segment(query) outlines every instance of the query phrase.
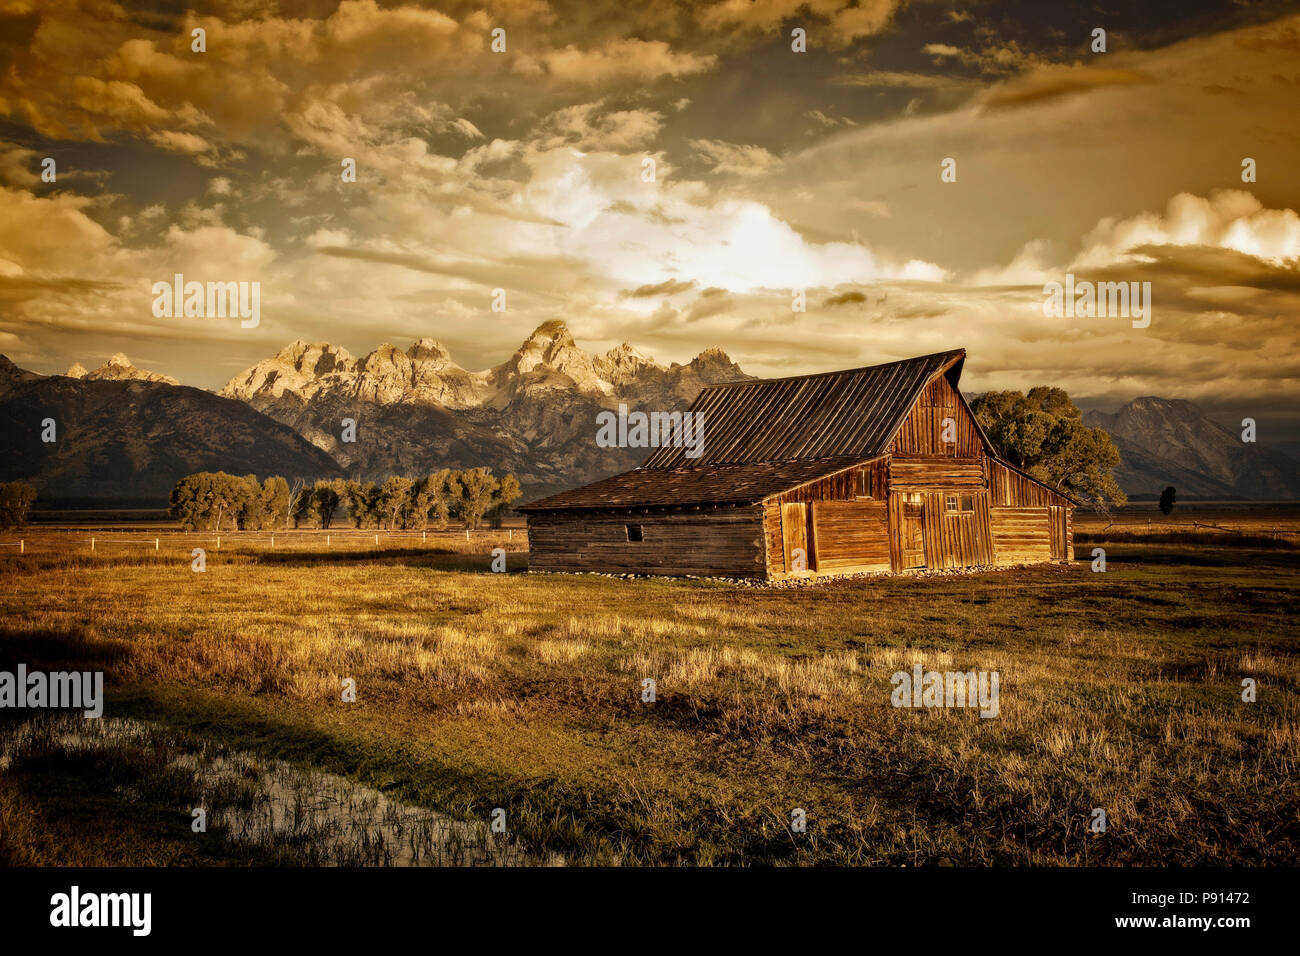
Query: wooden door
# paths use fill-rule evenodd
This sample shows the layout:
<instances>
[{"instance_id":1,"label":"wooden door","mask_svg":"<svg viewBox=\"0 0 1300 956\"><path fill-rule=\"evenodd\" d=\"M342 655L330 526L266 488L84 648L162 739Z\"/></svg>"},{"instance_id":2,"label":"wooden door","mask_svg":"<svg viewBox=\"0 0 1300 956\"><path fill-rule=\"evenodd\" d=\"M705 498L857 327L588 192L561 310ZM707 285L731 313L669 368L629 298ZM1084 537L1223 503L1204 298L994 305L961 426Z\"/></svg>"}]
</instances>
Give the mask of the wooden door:
<instances>
[{"instance_id":1,"label":"wooden door","mask_svg":"<svg viewBox=\"0 0 1300 956\"><path fill-rule=\"evenodd\" d=\"M922 502L918 501L904 501L902 507L901 548L904 568L925 567L924 509Z\"/></svg>"},{"instance_id":2,"label":"wooden door","mask_svg":"<svg viewBox=\"0 0 1300 956\"><path fill-rule=\"evenodd\" d=\"M782 532L785 568L788 573L813 572L816 568L813 536L810 530L811 513L806 503L796 502L782 504ZM802 555L801 567L796 570L797 551L801 551Z\"/></svg>"},{"instance_id":3,"label":"wooden door","mask_svg":"<svg viewBox=\"0 0 1300 956\"><path fill-rule=\"evenodd\" d=\"M1055 561L1067 561L1067 554L1066 541L1067 541L1065 508L1061 506L1050 506L1049 511L1049 524L1051 559Z\"/></svg>"}]
</instances>

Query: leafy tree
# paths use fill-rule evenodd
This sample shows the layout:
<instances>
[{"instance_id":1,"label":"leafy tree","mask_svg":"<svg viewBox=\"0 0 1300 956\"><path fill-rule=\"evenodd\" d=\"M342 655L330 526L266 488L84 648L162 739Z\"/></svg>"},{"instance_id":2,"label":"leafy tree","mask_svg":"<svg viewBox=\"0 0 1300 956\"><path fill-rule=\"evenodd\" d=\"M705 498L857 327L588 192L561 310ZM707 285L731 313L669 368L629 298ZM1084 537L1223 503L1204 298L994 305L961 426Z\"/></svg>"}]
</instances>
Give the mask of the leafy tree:
<instances>
[{"instance_id":1,"label":"leafy tree","mask_svg":"<svg viewBox=\"0 0 1300 956\"><path fill-rule=\"evenodd\" d=\"M223 530L228 520L232 529L240 528L243 521L256 522L260 525L260 505L261 487L253 476L245 478L221 472L203 472L183 477L173 489L169 497L171 517L178 519L185 530L207 529L217 531Z\"/></svg>"},{"instance_id":2,"label":"leafy tree","mask_svg":"<svg viewBox=\"0 0 1300 956\"><path fill-rule=\"evenodd\" d=\"M1126 503L1127 497L1114 479L1113 471L1121 461L1118 450L1105 430L1083 425L1080 412L1062 389L1039 385L1025 394L1013 391L989 392L971 402L973 412L990 439L1008 461L1049 486L1101 509Z\"/></svg>"},{"instance_id":3,"label":"leafy tree","mask_svg":"<svg viewBox=\"0 0 1300 956\"><path fill-rule=\"evenodd\" d=\"M342 503L346 505L354 528L373 528L379 526L379 512L378 508L380 489L373 483L362 483L356 480L348 480L343 483L340 495Z\"/></svg>"},{"instance_id":4,"label":"leafy tree","mask_svg":"<svg viewBox=\"0 0 1300 956\"><path fill-rule=\"evenodd\" d=\"M1170 486L1165 488L1161 494L1159 501L1159 508L1162 513L1167 516L1172 512L1176 499L1176 492L1174 486Z\"/></svg>"},{"instance_id":5,"label":"leafy tree","mask_svg":"<svg viewBox=\"0 0 1300 956\"><path fill-rule=\"evenodd\" d=\"M183 476L169 494L169 513L172 518L178 520L183 529L189 531L198 530L207 518L210 501L205 501L203 487L207 473Z\"/></svg>"},{"instance_id":6,"label":"leafy tree","mask_svg":"<svg viewBox=\"0 0 1300 956\"><path fill-rule=\"evenodd\" d=\"M269 477L260 485L255 475L248 475L243 478L243 492L240 496L239 525L246 530L273 529L285 524L284 517L288 510L290 492L286 480L278 476Z\"/></svg>"},{"instance_id":7,"label":"leafy tree","mask_svg":"<svg viewBox=\"0 0 1300 956\"><path fill-rule=\"evenodd\" d=\"M445 529L449 521L453 500L460 495L459 483L455 480L454 473L448 469L443 469L418 480L411 489L411 527L422 530L427 527L431 518L438 529Z\"/></svg>"},{"instance_id":8,"label":"leafy tree","mask_svg":"<svg viewBox=\"0 0 1300 956\"><path fill-rule=\"evenodd\" d=\"M386 520L391 531L401 527L406 527L411 510L411 490L413 482L410 478L394 476L388 478L381 487L375 501L375 516L381 527Z\"/></svg>"},{"instance_id":9,"label":"leafy tree","mask_svg":"<svg viewBox=\"0 0 1300 956\"><path fill-rule=\"evenodd\" d=\"M505 513L513 502L522 496L522 492L518 480L511 472L500 479L494 502L488 513L491 527L499 529L502 525Z\"/></svg>"},{"instance_id":10,"label":"leafy tree","mask_svg":"<svg viewBox=\"0 0 1300 956\"><path fill-rule=\"evenodd\" d=\"M290 496L290 488L286 479L279 475L266 478L262 485L261 496L263 511L263 526L269 528L288 527Z\"/></svg>"},{"instance_id":11,"label":"leafy tree","mask_svg":"<svg viewBox=\"0 0 1300 956\"><path fill-rule=\"evenodd\" d=\"M317 481L313 488L310 499L311 505L311 512L319 528L328 529L340 502L339 481Z\"/></svg>"},{"instance_id":12,"label":"leafy tree","mask_svg":"<svg viewBox=\"0 0 1300 956\"><path fill-rule=\"evenodd\" d=\"M0 528L8 529L23 527L26 523L27 515L38 494L34 487L21 481L0 483Z\"/></svg>"},{"instance_id":13,"label":"leafy tree","mask_svg":"<svg viewBox=\"0 0 1300 956\"><path fill-rule=\"evenodd\" d=\"M456 479L460 487L458 502L458 512L467 529L478 529L483 516L492 505L499 486L498 480L492 476L490 469L479 467L460 472Z\"/></svg>"}]
</instances>

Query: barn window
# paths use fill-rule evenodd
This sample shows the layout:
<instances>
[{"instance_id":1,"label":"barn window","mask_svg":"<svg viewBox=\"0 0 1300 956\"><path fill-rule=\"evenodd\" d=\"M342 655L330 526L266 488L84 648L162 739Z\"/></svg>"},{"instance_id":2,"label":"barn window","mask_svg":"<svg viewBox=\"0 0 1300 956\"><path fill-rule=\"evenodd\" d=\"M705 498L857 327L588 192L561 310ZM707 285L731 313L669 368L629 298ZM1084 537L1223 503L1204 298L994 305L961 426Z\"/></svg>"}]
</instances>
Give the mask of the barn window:
<instances>
[{"instance_id":1,"label":"barn window","mask_svg":"<svg viewBox=\"0 0 1300 956\"><path fill-rule=\"evenodd\" d=\"M954 512L958 510L958 496L954 495L948 495L946 498L946 511Z\"/></svg>"},{"instance_id":2,"label":"barn window","mask_svg":"<svg viewBox=\"0 0 1300 956\"><path fill-rule=\"evenodd\" d=\"M961 512L974 512L973 497L969 495L963 495L961 498Z\"/></svg>"},{"instance_id":3,"label":"barn window","mask_svg":"<svg viewBox=\"0 0 1300 956\"><path fill-rule=\"evenodd\" d=\"M639 542L643 541L643 529L641 524L626 524L626 534L628 542Z\"/></svg>"},{"instance_id":4,"label":"barn window","mask_svg":"<svg viewBox=\"0 0 1300 956\"><path fill-rule=\"evenodd\" d=\"M856 472L856 486L855 495L859 498L869 498L873 496L873 488L872 475L870 469L861 469Z\"/></svg>"}]
</instances>

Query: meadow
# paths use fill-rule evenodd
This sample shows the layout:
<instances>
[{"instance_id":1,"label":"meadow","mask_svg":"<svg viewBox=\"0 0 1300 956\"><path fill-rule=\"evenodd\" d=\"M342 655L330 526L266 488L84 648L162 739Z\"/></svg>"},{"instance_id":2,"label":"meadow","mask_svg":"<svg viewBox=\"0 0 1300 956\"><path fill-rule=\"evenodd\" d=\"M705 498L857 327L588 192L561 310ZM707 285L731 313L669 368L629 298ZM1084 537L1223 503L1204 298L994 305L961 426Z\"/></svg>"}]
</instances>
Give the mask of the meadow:
<instances>
[{"instance_id":1,"label":"meadow","mask_svg":"<svg viewBox=\"0 0 1300 956\"><path fill-rule=\"evenodd\" d=\"M351 542L225 540L194 573L187 539L162 531L134 543L85 545L88 529L28 531L24 551L0 548L0 666L105 671L111 731L86 731L87 721L0 710L0 864L402 863L373 828L338 839L338 812L289 832L244 825L258 806L300 819L325 790L400 833L455 832L456 852L425 853L422 862L698 865L1020 865L1292 864L1300 853L1300 661L1295 636L1300 548L1264 527L1228 532L1079 521L1075 563L951 575L855 578L784 590L713 581L528 574L521 532ZM927 670L998 670L1001 713L892 707L890 675L919 663ZM209 809L208 833L191 831L191 808ZM481 833L497 808L505 812L506 834ZM493 547L508 551L507 572L491 571ZM1093 573L1089 553L1106 548L1107 572ZM1257 701L1242 701L1242 678L1256 679ZM1106 809L1105 833L1090 830L1093 808ZM790 829L794 809L806 811L806 833ZM643 679L655 680L656 700L642 701ZM355 681L356 702L341 699L347 678Z\"/></svg>"}]
</instances>

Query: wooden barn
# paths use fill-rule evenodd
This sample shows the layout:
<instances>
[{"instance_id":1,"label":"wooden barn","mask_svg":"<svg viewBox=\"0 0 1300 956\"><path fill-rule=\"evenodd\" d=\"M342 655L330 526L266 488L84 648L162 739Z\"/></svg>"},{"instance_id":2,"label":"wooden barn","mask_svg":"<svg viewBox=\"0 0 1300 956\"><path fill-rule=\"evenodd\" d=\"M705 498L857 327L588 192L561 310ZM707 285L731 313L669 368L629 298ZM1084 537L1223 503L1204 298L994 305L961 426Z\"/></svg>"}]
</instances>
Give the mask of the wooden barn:
<instances>
[{"instance_id":1,"label":"wooden barn","mask_svg":"<svg viewBox=\"0 0 1300 956\"><path fill-rule=\"evenodd\" d=\"M971 567L1072 560L1072 512L1076 502L1001 460L957 389L966 351L956 350L871 367L821 374L706 386L689 409L703 418L702 452L692 459L681 447L658 447L638 469L525 504L532 570L746 577L774 580L790 576Z\"/></svg>"}]
</instances>

